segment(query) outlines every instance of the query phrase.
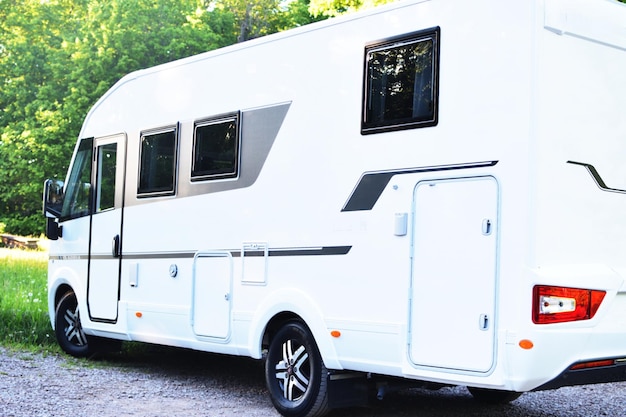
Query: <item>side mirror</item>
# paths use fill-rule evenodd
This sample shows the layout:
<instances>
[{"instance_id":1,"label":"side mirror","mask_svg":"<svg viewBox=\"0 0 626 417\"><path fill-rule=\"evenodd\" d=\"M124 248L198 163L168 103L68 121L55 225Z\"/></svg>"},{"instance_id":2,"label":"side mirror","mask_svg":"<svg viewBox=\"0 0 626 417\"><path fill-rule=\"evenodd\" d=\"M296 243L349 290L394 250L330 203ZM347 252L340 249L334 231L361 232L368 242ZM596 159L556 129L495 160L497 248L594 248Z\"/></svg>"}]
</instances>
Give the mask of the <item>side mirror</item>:
<instances>
[{"instance_id":1,"label":"side mirror","mask_svg":"<svg viewBox=\"0 0 626 417\"><path fill-rule=\"evenodd\" d=\"M63 190L64 184L62 181L49 179L44 182L43 203L43 213L46 218L46 237L51 240L56 240L62 236L62 226L59 225L57 220L61 214L63 203L64 194Z\"/></svg>"},{"instance_id":2,"label":"side mirror","mask_svg":"<svg viewBox=\"0 0 626 417\"><path fill-rule=\"evenodd\" d=\"M44 182L43 205L43 212L44 216L49 217L59 218L62 210L64 193L63 190L64 185L63 181L57 180L49 179Z\"/></svg>"}]
</instances>

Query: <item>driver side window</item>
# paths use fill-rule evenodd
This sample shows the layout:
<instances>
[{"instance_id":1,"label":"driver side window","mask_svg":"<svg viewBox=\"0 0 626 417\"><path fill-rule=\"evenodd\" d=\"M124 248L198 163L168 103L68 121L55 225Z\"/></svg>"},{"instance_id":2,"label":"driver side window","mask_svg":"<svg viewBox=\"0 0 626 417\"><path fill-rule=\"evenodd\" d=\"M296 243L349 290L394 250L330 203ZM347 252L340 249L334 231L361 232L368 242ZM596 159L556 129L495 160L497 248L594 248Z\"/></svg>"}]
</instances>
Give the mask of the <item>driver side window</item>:
<instances>
[{"instance_id":1,"label":"driver side window","mask_svg":"<svg viewBox=\"0 0 626 417\"><path fill-rule=\"evenodd\" d=\"M91 213L92 200L91 193L92 188L91 183L92 158L93 150L93 138L82 139L75 157L66 187L64 200L60 218L62 220L66 220L86 216Z\"/></svg>"}]
</instances>

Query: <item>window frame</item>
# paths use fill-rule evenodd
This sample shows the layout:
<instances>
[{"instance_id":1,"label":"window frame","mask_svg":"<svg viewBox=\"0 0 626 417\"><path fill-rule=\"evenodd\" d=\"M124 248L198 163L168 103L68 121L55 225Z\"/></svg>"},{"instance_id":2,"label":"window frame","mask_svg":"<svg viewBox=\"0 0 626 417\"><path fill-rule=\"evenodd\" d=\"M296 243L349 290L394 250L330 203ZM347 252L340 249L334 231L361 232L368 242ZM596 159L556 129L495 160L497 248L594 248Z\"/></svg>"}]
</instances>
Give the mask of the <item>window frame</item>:
<instances>
[{"instance_id":1,"label":"window frame","mask_svg":"<svg viewBox=\"0 0 626 417\"><path fill-rule=\"evenodd\" d=\"M141 131L139 138L139 158L137 180L137 198L146 198L168 196L176 196L178 180L180 138L179 140L180 128L179 124L176 124L159 128ZM143 162L143 148L144 138L148 136L153 136L170 132L174 133L174 151L172 164L173 176L171 189L165 190L147 190L143 191L141 186Z\"/></svg>"},{"instance_id":2,"label":"window frame","mask_svg":"<svg viewBox=\"0 0 626 417\"><path fill-rule=\"evenodd\" d=\"M195 121L193 128L193 135L191 155L191 159L190 178L191 182L196 182L223 179L235 179L239 177L241 150L241 112L237 111ZM220 123L234 121L235 125L235 145L234 172L207 174L195 174L196 153L198 142L197 129L208 126L222 124Z\"/></svg>"},{"instance_id":3,"label":"window frame","mask_svg":"<svg viewBox=\"0 0 626 417\"><path fill-rule=\"evenodd\" d=\"M364 135L401 130L437 126L439 117L439 83L440 47L441 31L439 26L386 39L372 42L365 45L364 54L363 92L362 101L361 128L361 134ZM372 122L367 120L370 93L371 89L369 61L368 60L369 55L374 52L388 50L409 44L418 43L425 41L433 41L432 54L432 85L431 89L433 110L431 118L425 119L414 117L410 119L403 119L397 118L387 121Z\"/></svg>"}]
</instances>

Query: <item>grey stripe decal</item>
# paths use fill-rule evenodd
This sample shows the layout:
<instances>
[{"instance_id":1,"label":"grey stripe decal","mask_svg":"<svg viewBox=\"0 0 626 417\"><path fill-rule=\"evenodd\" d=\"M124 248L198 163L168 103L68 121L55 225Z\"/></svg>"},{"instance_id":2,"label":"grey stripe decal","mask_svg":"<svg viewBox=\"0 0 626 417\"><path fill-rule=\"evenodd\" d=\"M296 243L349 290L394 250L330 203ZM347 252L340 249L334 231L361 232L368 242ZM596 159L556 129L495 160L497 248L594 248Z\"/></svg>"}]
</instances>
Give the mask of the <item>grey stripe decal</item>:
<instances>
[{"instance_id":1,"label":"grey stripe decal","mask_svg":"<svg viewBox=\"0 0 626 417\"><path fill-rule=\"evenodd\" d=\"M326 247L302 248L278 248L269 250L268 255L273 257L290 256L320 256L347 255L353 246L328 246ZM193 258L197 252L191 251L183 251L179 252L136 253L122 254L122 258L126 260L153 259L178 259ZM84 260L88 259L88 255L73 255L69 256L50 256L49 259L54 260L63 260L67 259L76 260ZM231 256L236 257L241 257L241 250L231 250L214 250L217 252L230 252ZM263 256L263 251L246 251L246 256ZM94 255L91 259L118 259L108 255Z\"/></svg>"},{"instance_id":2,"label":"grey stripe decal","mask_svg":"<svg viewBox=\"0 0 626 417\"><path fill-rule=\"evenodd\" d=\"M258 178L290 107L291 102L250 110L241 111L241 140L240 171L237 179L195 181L191 182L189 178L191 168L185 164L181 163L181 170L177 197L185 197L244 188L252 185Z\"/></svg>"},{"instance_id":3,"label":"grey stripe decal","mask_svg":"<svg viewBox=\"0 0 626 417\"><path fill-rule=\"evenodd\" d=\"M191 181L191 157L193 138L189 136L181 137L180 142L176 198L188 197L245 188L255 183L259 176L290 108L291 102L286 102L269 106L241 111L240 126L241 138L240 159L238 176L234 178L216 179L208 178L204 180ZM126 182L132 186L126 191L125 206L130 206L155 203L162 200L159 196L137 196L133 184L137 181L136 166L137 162L131 160L139 156L129 151L127 155L129 159ZM187 121L182 124L182 128L192 130L193 122ZM129 138L128 142L129 150L137 145L135 139ZM163 196L167 199L173 196Z\"/></svg>"},{"instance_id":4,"label":"grey stripe decal","mask_svg":"<svg viewBox=\"0 0 626 417\"><path fill-rule=\"evenodd\" d=\"M617 193L626 194L626 190L622 189L612 188L607 186L594 166L590 164L579 162L571 161L567 161L567 163L578 165L585 167L592 177L597 186L602 190L608 192L612 192Z\"/></svg>"},{"instance_id":5,"label":"grey stripe decal","mask_svg":"<svg viewBox=\"0 0 626 417\"><path fill-rule=\"evenodd\" d=\"M421 167L410 168L394 170L369 172L363 174L341 211L356 211L371 210L374 206L387 185L393 176L397 175L443 171L477 168L489 167L496 165L499 161L486 161L479 162Z\"/></svg>"}]
</instances>

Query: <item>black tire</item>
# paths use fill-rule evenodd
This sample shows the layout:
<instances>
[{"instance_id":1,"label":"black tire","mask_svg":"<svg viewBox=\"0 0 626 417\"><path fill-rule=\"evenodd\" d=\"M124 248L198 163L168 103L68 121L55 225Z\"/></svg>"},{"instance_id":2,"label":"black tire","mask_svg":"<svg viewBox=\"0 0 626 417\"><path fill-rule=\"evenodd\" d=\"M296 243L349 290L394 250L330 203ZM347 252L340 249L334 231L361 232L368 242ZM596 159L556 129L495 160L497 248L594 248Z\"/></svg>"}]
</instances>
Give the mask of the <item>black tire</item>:
<instances>
[{"instance_id":1,"label":"black tire","mask_svg":"<svg viewBox=\"0 0 626 417\"><path fill-rule=\"evenodd\" d=\"M321 358L319 351L309 330L304 324L298 321L294 321L284 324L272 339L269 347L265 367L266 384L270 394L271 400L275 407L284 417L304 417L323 416L329 411L328 402L328 372Z\"/></svg>"},{"instance_id":2,"label":"black tire","mask_svg":"<svg viewBox=\"0 0 626 417\"><path fill-rule=\"evenodd\" d=\"M484 388L468 387L469 392L471 393L475 400L483 403L496 405L501 404L505 404L513 401L520 397L523 394L520 392L486 389Z\"/></svg>"},{"instance_id":3,"label":"black tire","mask_svg":"<svg viewBox=\"0 0 626 417\"><path fill-rule=\"evenodd\" d=\"M57 305L55 312L55 333L58 343L63 351L75 357L86 357L90 355L91 351L90 341L83 331L81 325L77 299L74 293L70 291L63 295Z\"/></svg>"}]
</instances>

